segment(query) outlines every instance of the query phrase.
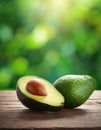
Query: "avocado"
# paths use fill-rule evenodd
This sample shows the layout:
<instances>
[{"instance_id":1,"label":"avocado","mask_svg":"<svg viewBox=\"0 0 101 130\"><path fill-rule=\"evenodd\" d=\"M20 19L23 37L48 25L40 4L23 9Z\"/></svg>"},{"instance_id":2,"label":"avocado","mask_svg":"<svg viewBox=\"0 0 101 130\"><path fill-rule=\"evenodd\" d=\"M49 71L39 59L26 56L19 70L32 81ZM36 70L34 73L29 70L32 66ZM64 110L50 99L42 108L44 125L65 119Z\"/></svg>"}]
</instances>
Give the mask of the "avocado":
<instances>
[{"instance_id":1,"label":"avocado","mask_svg":"<svg viewBox=\"0 0 101 130\"><path fill-rule=\"evenodd\" d=\"M24 76L20 78L17 83L16 87L16 91L18 98L21 102L24 105L32 110L38 110L42 111L40 110L47 111L57 111L62 109L64 105L64 98L60 92L50 83L46 80L42 78L35 76Z\"/></svg>"},{"instance_id":2,"label":"avocado","mask_svg":"<svg viewBox=\"0 0 101 130\"><path fill-rule=\"evenodd\" d=\"M65 100L64 107L67 108L74 108L79 106L83 104L90 96L93 92L95 88L95 81L91 76L87 75L66 75L64 76L63 76L56 80L53 85L54 85L59 92L62 92L60 93L64 96Z\"/></svg>"}]
</instances>

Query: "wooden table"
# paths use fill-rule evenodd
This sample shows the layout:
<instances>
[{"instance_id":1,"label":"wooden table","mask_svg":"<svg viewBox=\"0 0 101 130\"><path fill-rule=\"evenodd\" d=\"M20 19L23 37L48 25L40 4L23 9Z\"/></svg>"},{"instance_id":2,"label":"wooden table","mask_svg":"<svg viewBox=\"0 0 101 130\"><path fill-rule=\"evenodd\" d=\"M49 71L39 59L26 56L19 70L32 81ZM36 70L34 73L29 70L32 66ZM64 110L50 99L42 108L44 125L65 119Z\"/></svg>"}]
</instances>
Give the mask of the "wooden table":
<instances>
[{"instance_id":1,"label":"wooden table","mask_svg":"<svg viewBox=\"0 0 101 130\"><path fill-rule=\"evenodd\" d=\"M79 107L75 109L64 109L60 111L52 113L44 112L40 112L32 111L23 106L18 100L15 91L0 91L0 130L23 130L64 130L76 130L81 129L85 130L89 129L94 130L101 130L101 91L95 91L88 100L84 104Z\"/></svg>"}]
</instances>

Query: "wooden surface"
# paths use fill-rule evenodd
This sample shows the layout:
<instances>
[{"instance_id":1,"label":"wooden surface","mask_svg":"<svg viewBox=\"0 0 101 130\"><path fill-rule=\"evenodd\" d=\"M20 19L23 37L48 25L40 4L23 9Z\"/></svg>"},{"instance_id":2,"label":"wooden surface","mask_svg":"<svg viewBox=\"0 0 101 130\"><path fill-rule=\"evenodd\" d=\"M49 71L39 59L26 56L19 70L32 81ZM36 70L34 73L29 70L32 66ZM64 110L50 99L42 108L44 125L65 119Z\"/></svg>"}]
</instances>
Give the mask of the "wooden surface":
<instances>
[{"instance_id":1,"label":"wooden surface","mask_svg":"<svg viewBox=\"0 0 101 130\"><path fill-rule=\"evenodd\" d=\"M87 128L93 130L101 130L101 91L95 91L87 101L86 103L75 109L64 109L58 112L51 113L45 112L41 112L31 111L22 105L18 100L15 91L0 91L0 130L13 130L11 129L18 130L16 129L23 130L64 130L68 129L73 130L78 130L80 129L87 130Z\"/></svg>"}]
</instances>

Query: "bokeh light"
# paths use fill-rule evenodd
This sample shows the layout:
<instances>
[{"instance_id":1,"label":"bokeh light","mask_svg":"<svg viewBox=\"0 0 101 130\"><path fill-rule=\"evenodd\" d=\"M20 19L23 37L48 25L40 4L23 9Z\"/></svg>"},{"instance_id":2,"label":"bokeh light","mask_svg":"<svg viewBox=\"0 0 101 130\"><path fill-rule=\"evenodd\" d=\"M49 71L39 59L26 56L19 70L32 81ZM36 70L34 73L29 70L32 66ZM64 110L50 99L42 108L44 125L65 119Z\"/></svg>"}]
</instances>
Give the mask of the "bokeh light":
<instances>
[{"instance_id":1,"label":"bokeh light","mask_svg":"<svg viewBox=\"0 0 101 130\"><path fill-rule=\"evenodd\" d=\"M27 1L23 0L13 0L7 1L1 0L0 3L0 90L7 89L15 89L16 82L21 76L28 75L35 75L40 76L49 80L50 82L54 82L58 78L63 75L68 74L86 74L90 75L96 79L97 83L96 89L101 89L101 46L101 0L31 0Z\"/></svg>"}]
</instances>

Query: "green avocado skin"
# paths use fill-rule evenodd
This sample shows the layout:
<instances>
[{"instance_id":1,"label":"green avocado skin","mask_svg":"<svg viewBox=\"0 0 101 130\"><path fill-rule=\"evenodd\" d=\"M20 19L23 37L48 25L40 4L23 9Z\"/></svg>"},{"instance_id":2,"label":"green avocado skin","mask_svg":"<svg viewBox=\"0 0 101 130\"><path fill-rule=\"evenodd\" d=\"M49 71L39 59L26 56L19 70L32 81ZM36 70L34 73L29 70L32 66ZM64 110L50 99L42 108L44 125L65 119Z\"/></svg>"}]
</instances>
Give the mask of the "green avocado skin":
<instances>
[{"instance_id":1,"label":"green avocado skin","mask_svg":"<svg viewBox=\"0 0 101 130\"><path fill-rule=\"evenodd\" d=\"M21 103L25 106L32 110L43 111L58 111L62 109L64 104L61 104L61 106L55 107L56 106L51 106L47 104L41 103L37 101L30 98L29 98L21 92L17 84L16 89L17 96Z\"/></svg>"},{"instance_id":2,"label":"green avocado skin","mask_svg":"<svg viewBox=\"0 0 101 130\"><path fill-rule=\"evenodd\" d=\"M54 85L59 92L64 96L65 100L64 107L67 108L74 108L79 106L83 104L90 96L93 92L95 88L95 81L91 76L85 75L66 75L64 76L63 76L56 80L53 85Z\"/></svg>"}]
</instances>

